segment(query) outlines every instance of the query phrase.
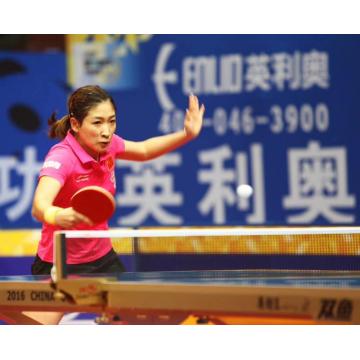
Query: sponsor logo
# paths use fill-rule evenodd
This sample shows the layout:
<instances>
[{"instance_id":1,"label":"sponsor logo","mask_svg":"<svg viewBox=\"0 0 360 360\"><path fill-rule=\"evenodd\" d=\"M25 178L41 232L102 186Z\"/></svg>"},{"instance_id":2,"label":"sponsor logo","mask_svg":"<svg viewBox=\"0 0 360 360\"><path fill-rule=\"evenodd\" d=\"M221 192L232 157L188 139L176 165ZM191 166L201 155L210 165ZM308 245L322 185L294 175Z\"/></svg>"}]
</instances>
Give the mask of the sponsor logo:
<instances>
[{"instance_id":1,"label":"sponsor logo","mask_svg":"<svg viewBox=\"0 0 360 360\"><path fill-rule=\"evenodd\" d=\"M49 160L44 162L43 168L51 168L58 169L63 165L60 162L51 160Z\"/></svg>"},{"instance_id":2,"label":"sponsor logo","mask_svg":"<svg viewBox=\"0 0 360 360\"><path fill-rule=\"evenodd\" d=\"M352 301L349 299L334 299L328 298L330 299L321 299L320 308L318 315L318 319L325 319L345 321L351 321L352 317L353 309L354 307Z\"/></svg>"}]
</instances>

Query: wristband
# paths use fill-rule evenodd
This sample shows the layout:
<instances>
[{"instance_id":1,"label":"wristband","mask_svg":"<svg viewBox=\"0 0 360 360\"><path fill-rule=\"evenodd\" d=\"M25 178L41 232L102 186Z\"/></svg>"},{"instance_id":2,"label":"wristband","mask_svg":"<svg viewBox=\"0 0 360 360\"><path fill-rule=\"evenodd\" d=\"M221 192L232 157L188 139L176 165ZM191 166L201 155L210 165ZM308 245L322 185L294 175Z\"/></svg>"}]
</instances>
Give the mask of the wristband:
<instances>
[{"instance_id":1,"label":"wristband","mask_svg":"<svg viewBox=\"0 0 360 360\"><path fill-rule=\"evenodd\" d=\"M62 209L61 207L51 206L44 211L44 218L45 222L49 224L54 225L56 224L55 217L58 211Z\"/></svg>"}]
</instances>

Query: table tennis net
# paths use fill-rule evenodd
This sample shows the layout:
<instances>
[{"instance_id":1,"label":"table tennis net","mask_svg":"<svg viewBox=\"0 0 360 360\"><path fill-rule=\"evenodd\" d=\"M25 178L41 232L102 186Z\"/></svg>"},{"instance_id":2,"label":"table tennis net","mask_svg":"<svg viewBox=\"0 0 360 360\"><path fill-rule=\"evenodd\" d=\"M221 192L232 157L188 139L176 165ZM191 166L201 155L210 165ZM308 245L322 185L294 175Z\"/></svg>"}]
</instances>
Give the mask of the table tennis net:
<instances>
[{"instance_id":1,"label":"table tennis net","mask_svg":"<svg viewBox=\"0 0 360 360\"><path fill-rule=\"evenodd\" d=\"M136 230L127 234L114 230L108 232L116 252L121 256L135 256L139 270L172 270L217 269L326 269L339 270L360 270L360 230L356 228L302 228L298 230L289 228L256 228L220 229L216 228L198 229L187 228L185 232L181 229L171 229L168 234L158 229L147 229L145 233Z\"/></svg>"},{"instance_id":2,"label":"table tennis net","mask_svg":"<svg viewBox=\"0 0 360 360\"><path fill-rule=\"evenodd\" d=\"M191 235L191 229L188 235L159 237L157 235L144 237L129 237L125 238L113 237L112 242L116 251L120 253L132 253L136 245L136 250L142 253L195 254L275 254L308 255L345 255L360 256L360 233L339 233L333 234L329 233L323 234L314 233L292 234L271 234L273 233L259 235L255 234L243 235L211 235L205 236Z\"/></svg>"}]
</instances>

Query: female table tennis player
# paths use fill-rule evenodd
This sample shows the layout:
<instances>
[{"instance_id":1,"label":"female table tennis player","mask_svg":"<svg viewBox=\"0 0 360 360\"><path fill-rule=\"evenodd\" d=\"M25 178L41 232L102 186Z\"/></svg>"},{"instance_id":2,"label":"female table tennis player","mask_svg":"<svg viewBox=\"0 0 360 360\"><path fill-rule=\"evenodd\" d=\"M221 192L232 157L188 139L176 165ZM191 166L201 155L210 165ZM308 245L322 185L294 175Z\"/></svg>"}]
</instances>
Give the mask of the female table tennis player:
<instances>
[{"instance_id":1,"label":"female table tennis player","mask_svg":"<svg viewBox=\"0 0 360 360\"><path fill-rule=\"evenodd\" d=\"M58 229L79 229L104 230L108 229L107 221L94 225L89 218L71 208L70 200L73 194L82 187L93 185L101 186L113 194L115 193L115 180L114 171L115 159L142 161L150 160L176 149L198 136L202 128L204 105L200 107L196 96L190 94L188 107L184 121L184 129L174 133L152 138L139 142L126 140L115 134L116 126L116 106L111 96L98 86L84 86L73 92L68 101L68 114L57 121L54 113L49 120L50 129L48 135L53 138L62 140L51 148L45 159L34 196L32 212L33 216L44 224L36 258L32 266L32 274L50 274L53 260L53 232ZM79 273L111 273L124 271L124 267L113 250L110 239L81 239L74 241L69 241L67 247L68 272ZM26 313L42 323L59 323L62 314L54 313L45 315L32 313Z\"/></svg>"}]
</instances>

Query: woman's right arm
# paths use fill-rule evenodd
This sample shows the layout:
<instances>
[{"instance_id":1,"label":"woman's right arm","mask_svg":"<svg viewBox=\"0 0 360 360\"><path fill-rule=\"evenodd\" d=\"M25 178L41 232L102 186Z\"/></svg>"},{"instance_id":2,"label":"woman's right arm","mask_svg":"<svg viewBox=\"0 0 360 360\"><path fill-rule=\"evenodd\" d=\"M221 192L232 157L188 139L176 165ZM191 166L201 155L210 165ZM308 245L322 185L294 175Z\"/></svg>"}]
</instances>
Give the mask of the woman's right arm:
<instances>
[{"instance_id":1,"label":"woman's right arm","mask_svg":"<svg viewBox=\"0 0 360 360\"><path fill-rule=\"evenodd\" d=\"M53 203L62 186L59 181L49 176L42 176L40 179L35 192L32 209L32 215L38 220L43 223L48 222L46 218L46 213L50 208L54 206ZM79 223L85 223L89 225L93 225L91 221L85 216L77 212L71 207L67 208L62 208L54 209L53 214L53 218L51 222L52 225L56 225L66 229L70 229Z\"/></svg>"}]
</instances>

